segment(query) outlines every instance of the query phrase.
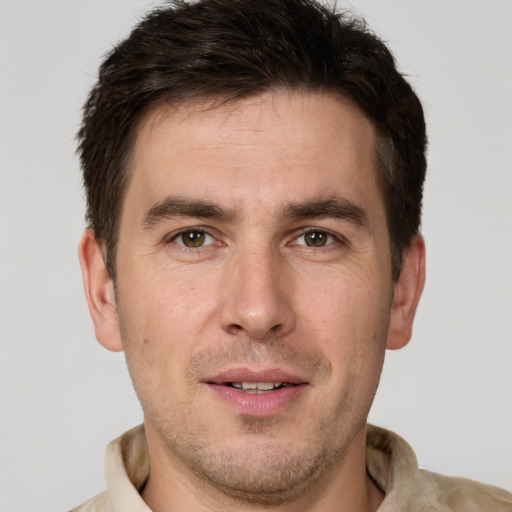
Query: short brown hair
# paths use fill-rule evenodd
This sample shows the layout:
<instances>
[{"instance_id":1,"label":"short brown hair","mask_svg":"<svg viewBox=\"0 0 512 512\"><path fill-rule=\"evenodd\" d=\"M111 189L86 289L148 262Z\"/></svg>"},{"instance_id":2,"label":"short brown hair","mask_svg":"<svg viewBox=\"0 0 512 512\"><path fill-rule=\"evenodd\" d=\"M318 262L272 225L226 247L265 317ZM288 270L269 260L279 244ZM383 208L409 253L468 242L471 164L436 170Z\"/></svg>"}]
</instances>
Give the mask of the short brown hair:
<instances>
[{"instance_id":1,"label":"short brown hair","mask_svg":"<svg viewBox=\"0 0 512 512\"><path fill-rule=\"evenodd\" d=\"M341 95L356 104L375 125L378 135L376 152L380 185L385 203L390 237L393 279L398 278L404 251L420 227L422 195L426 166L426 134L422 107L411 87L397 70L393 57L382 41L369 31L364 22L346 13L338 13L312 0L201 0L192 4L178 0L147 15L130 34L107 55L100 69L98 82L92 90L84 107L83 122L78 135L80 156L87 199L87 221L104 247L108 271L115 283L116 271L115 261L121 209L129 175L128 162L137 123L150 107L162 102L174 104L202 97L218 98L224 102L279 88L303 91L325 91Z\"/></svg>"}]
</instances>

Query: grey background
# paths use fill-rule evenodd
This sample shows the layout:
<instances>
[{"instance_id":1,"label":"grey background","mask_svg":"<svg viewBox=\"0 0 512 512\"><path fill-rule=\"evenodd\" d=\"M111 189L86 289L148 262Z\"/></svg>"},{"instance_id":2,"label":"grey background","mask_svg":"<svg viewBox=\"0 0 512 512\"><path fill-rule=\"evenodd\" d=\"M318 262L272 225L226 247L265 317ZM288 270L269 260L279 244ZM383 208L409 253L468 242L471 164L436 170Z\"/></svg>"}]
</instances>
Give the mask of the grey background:
<instances>
[{"instance_id":1,"label":"grey background","mask_svg":"<svg viewBox=\"0 0 512 512\"><path fill-rule=\"evenodd\" d=\"M84 299L75 249L83 227L83 201L74 138L86 92L94 81L101 55L123 36L152 3L139 0L87 0L0 0L0 483L0 510L14 512L67 510L104 489L102 468L105 443L143 419L120 354L109 353L96 343ZM370 421L397 431L414 446L421 466L437 472L460 475L512 489L512 203L511 199L512 125L512 2L508 0L414 0L357 0L351 4L390 45L424 103L430 134L429 173L425 194L424 232L428 251L427 284L410 346L389 354Z\"/></svg>"}]
</instances>

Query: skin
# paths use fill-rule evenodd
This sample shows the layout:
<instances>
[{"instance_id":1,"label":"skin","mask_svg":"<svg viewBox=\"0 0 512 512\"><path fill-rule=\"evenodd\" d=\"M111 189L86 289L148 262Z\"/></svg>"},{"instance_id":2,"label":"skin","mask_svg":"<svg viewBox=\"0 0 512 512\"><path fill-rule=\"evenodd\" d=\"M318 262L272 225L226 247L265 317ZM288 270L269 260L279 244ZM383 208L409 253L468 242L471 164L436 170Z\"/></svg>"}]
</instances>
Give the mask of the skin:
<instances>
[{"instance_id":1,"label":"skin","mask_svg":"<svg viewBox=\"0 0 512 512\"><path fill-rule=\"evenodd\" d=\"M143 408L152 475L142 497L154 511L192 510L375 511L384 497L365 473L365 432L367 415L377 387L386 348L399 348L409 341L414 314L424 282L424 243L419 235L410 244L398 282L392 282L388 231L383 200L377 184L374 157L375 131L372 123L347 101L325 94L309 94L281 91L219 105L200 100L173 109L161 106L148 113L139 126L131 162L131 175L122 210L117 260L118 280L115 292L104 265L100 245L90 230L85 232L79 250L87 296L98 340L110 350L124 350L132 379ZM241 372L285 372L300 381L296 394L281 406L255 413L235 407L212 383L218 375L234 370Z\"/></svg>"}]
</instances>

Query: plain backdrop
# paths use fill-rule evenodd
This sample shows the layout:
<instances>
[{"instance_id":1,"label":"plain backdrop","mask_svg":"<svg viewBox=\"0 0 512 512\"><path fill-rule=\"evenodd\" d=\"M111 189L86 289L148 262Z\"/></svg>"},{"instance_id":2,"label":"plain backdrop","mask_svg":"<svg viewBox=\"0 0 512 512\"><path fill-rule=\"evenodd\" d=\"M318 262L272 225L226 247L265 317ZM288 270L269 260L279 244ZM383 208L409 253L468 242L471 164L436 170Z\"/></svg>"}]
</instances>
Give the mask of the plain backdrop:
<instances>
[{"instance_id":1,"label":"plain backdrop","mask_svg":"<svg viewBox=\"0 0 512 512\"><path fill-rule=\"evenodd\" d=\"M94 82L101 56L120 40L153 3L140 0L0 0L0 512L59 511L79 504L104 488L103 455L106 443L143 419L127 373L123 355L106 352L95 340L83 293L76 248L83 226L83 196L74 139L86 93ZM352 6L388 43L424 103L430 138L428 178L425 193L423 232L427 240L428 258L427 286L421 301L412 342L402 351L389 353L370 421L400 433L412 444L422 467L445 474L460 475L512 489L512 25L512 0L354 0Z\"/></svg>"}]
</instances>

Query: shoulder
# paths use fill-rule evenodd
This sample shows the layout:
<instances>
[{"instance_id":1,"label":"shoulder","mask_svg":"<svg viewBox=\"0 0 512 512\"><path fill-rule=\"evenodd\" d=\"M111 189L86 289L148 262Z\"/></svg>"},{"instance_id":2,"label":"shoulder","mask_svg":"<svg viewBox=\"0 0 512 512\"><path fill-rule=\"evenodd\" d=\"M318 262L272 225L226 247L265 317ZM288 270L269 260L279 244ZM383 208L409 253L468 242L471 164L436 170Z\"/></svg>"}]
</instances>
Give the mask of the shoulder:
<instances>
[{"instance_id":1,"label":"shoulder","mask_svg":"<svg viewBox=\"0 0 512 512\"><path fill-rule=\"evenodd\" d=\"M503 489L462 478L444 476L420 469L415 455L411 447L397 434L381 428L368 425L367 434L367 471L386 496L378 512L512 512L512 494Z\"/></svg>"},{"instance_id":2,"label":"shoulder","mask_svg":"<svg viewBox=\"0 0 512 512\"><path fill-rule=\"evenodd\" d=\"M446 510L457 512L512 512L512 494L505 490L500 488L463 478L444 476L424 470L420 470L421 478L429 481L436 490L438 501L446 507Z\"/></svg>"},{"instance_id":3,"label":"shoulder","mask_svg":"<svg viewBox=\"0 0 512 512\"><path fill-rule=\"evenodd\" d=\"M68 512L113 512L107 491L104 491L99 494L93 498L89 500L83 504L73 509Z\"/></svg>"}]
</instances>

